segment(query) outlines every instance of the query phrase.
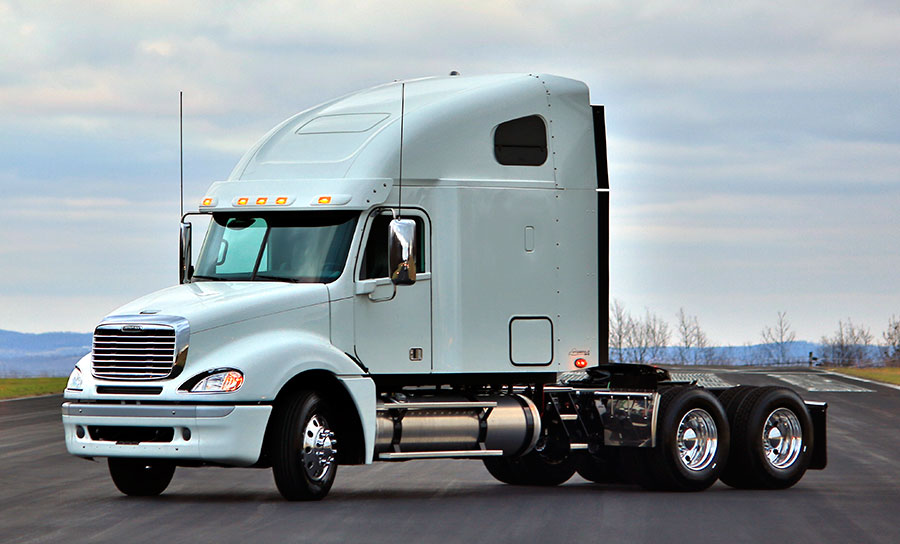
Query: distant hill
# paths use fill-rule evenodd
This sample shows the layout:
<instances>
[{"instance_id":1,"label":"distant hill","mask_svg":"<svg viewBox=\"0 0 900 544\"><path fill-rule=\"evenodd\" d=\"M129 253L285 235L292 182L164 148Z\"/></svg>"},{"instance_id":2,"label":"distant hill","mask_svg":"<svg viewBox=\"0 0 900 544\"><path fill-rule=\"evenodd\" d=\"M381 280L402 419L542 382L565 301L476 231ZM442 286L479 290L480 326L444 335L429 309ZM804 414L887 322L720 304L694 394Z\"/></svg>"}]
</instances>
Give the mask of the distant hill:
<instances>
[{"instance_id":1,"label":"distant hill","mask_svg":"<svg viewBox=\"0 0 900 544\"><path fill-rule=\"evenodd\" d=\"M766 364L774 358L770 355L776 346L770 344L757 344L753 345L712 347L715 364L721 364L741 366L746 365L757 365ZM788 364L799 364L808 363L810 351L816 357L820 356L823 348L821 344L804 341L789 342L786 352ZM670 346L667 350L668 359L678 360L679 348ZM693 360L703 359L695 356Z\"/></svg>"},{"instance_id":2,"label":"distant hill","mask_svg":"<svg viewBox=\"0 0 900 544\"><path fill-rule=\"evenodd\" d=\"M54 332L37 334L0 330L0 377L68 376L77 361L91 350L92 333Z\"/></svg>"},{"instance_id":3,"label":"distant hill","mask_svg":"<svg viewBox=\"0 0 900 544\"><path fill-rule=\"evenodd\" d=\"M67 376L80 358L91 351L92 333L55 332L35 334L0 330L0 377ZM687 355L688 364L706 364L742 366L771 364L772 358L768 355L773 346L766 344L713 347L702 353L696 348L689 349ZM821 357L823 345L804 341L791 342L788 351L788 364L806 364L811 351L817 357ZM678 347L668 347L663 352L659 360L647 361L656 364L679 364L680 352ZM877 356L877 346L871 346L872 356Z\"/></svg>"}]
</instances>

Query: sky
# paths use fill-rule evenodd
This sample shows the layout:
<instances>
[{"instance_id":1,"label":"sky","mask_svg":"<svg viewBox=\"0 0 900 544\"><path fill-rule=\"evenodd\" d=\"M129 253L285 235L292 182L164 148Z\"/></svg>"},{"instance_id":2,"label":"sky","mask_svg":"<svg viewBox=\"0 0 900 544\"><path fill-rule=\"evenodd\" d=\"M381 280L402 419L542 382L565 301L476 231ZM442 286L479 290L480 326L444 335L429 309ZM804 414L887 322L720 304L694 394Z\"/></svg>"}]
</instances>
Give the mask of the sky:
<instances>
[{"instance_id":1,"label":"sky","mask_svg":"<svg viewBox=\"0 0 900 544\"><path fill-rule=\"evenodd\" d=\"M649 310L674 324L679 307L694 315L715 345L759 343L761 330L785 311L799 339L817 340L848 318L880 335L892 315L900 315L900 7L896 1L739 2L574 0L538 1L221 2L14 2L0 0L0 330L89 332L103 316L125 302L176 282L179 205L178 91L184 90L184 165L186 208L194 208L211 181L225 179L244 151L274 125L293 114L335 96L398 79L450 73L546 72L586 81L594 104L606 104L611 194L610 294L636 315Z\"/></svg>"}]
</instances>

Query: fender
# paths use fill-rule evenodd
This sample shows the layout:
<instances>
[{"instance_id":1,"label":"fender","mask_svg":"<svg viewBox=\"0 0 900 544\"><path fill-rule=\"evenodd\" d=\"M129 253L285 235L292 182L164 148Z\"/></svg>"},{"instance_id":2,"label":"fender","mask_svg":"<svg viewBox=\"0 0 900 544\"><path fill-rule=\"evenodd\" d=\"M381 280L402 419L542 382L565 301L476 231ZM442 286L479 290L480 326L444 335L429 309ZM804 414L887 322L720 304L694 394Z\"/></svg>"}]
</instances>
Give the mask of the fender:
<instances>
[{"instance_id":1,"label":"fender","mask_svg":"<svg viewBox=\"0 0 900 544\"><path fill-rule=\"evenodd\" d=\"M189 352L183 379L176 380L180 384L196 375L218 368L234 368L244 373L244 384L238 392L204 394L202 400L221 402L271 402L291 379L304 372L315 370L325 371L336 376L349 377L362 375L363 371L349 356L331 345L327 337L313 333L289 329L280 329L261 326L256 332L248 335L230 335L228 331L219 330L211 334L205 331L191 336L191 350L204 355L193 361ZM230 336L237 339L220 345L221 338ZM180 397L191 393L179 392Z\"/></svg>"}]
</instances>

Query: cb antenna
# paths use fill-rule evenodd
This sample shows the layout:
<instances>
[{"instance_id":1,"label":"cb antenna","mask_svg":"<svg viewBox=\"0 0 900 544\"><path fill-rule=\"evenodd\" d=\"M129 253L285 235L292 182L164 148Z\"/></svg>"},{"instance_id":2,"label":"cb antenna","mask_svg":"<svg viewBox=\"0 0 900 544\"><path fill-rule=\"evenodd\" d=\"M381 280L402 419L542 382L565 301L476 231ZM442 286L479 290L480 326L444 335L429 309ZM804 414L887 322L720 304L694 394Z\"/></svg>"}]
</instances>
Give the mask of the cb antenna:
<instances>
[{"instance_id":1,"label":"cb antenna","mask_svg":"<svg viewBox=\"0 0 900 544\"><path fill-rule=\"evenodd\" d=\"M398 213L401 213L402 205L402 171L403 149L404 114L405 110L405 83L401 83L401 108L400 131L399 169L398 182L399 186L398 207Z\"/></svg>"},{"instance_id":2,"label":"cb antenna","mask_svg":"<svg viewBox=\"0 0 900 544\"><path fill-rule=\"evenodd\" d=\"M183 181L183 91L179 91L179 140L180 162L180 212L179 220L180 222L184 215L184 204Z\"/></svg>"}]
</instances>

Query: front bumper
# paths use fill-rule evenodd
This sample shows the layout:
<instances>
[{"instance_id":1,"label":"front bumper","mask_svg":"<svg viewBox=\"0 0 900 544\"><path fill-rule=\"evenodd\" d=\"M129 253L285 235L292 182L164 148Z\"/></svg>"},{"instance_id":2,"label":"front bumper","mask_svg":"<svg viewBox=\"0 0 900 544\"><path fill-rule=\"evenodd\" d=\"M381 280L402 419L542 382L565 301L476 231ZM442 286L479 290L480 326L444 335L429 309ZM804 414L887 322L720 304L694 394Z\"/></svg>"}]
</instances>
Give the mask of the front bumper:
<instances>
[{"instance_id":1,"label":"front bumper","mask_svg":"<svg viewBox=\"0 0 900 544\"><path fill-rule=\"evenodd\" d=\"M270 405L103 404L66 402L61 406L67 448L70 454L82 457L133 457L196 461L236 466L247 466L255 464L260 456L267 423L272 409ZM146 441L109 439L116 433L102 431L109 428L124 429L124 434L140 436L143 429L154 428L168 431Z\"/></svg>"}]
</instances>

